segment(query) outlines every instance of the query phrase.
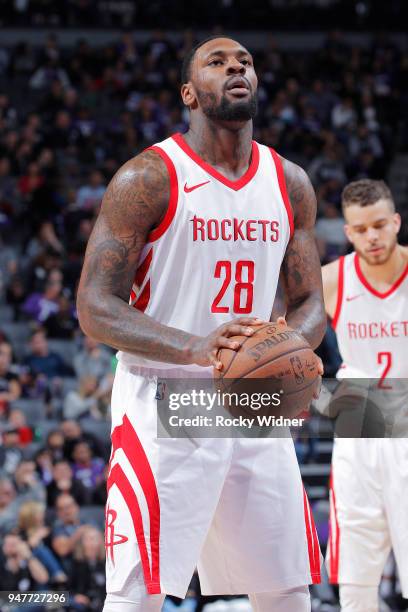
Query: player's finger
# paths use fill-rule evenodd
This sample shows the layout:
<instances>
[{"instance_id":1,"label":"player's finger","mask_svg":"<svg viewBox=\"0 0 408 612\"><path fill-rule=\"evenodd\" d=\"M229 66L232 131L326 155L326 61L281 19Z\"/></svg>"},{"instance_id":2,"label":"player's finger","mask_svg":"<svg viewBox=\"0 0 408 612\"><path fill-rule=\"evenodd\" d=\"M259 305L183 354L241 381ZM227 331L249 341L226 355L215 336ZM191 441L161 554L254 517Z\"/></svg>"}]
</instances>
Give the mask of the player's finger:
<instances>
[{"instance_id":1,"label":"player's finger","mask_svg":"<svg viewBox=\"0 0 408 612\"><path fill-rule=\"evenodd\" d=\"M267 323L267 321L257 317L242 317L235 319L232 324L245 325L259 325Z\"/></svg>"},{"instance_id":2,"label":"player's finger","mask_svg":"<svg viewBox=\"0 0 408 612\"><path fill-rule=\"evenodd\" d=\"M313 395L314 399L318 399L319 398L322 385L322 379L320 375L316 385L315 391Z\"/></svg>"},{"instance_id":3,"label":"player's finger","mask_svg":"<svg viewBox=\"0 0 408 612\"><path fill-rule=\"evenodd\" d=\"M221 335L222 336L218 336L215 340L215 347L216 345L215 351L218 351L219 348L227 348L233 350L237 350L239 349L241 345L239 341L229 339L228 337Z\"/></svg>"},{"instance_id":4,"label":"player's finger","mask_svg":"<svg viewBox=\"0 0 408 612\"><path fill-rule=\"evenodd\" d=\"M287 325L287 324L286 320L284 316L280 316L278 317L276 322L279 324Z\"/></svg>"},{"instance_id":5,"label":"player's finger","mask_svg":"<svg viewBox=\"0 0 408 612\"><path fill-rule=\"evenodd\" d=\"M250 327L242 325L234 324L230 324L225 330L224 334L228 337L231 336L242 335L247 336L251 336L255 331L254 327Z\"/></svg>"},{"instance_id":6,"label":"player's finger","mask_svg":"<svg viewBox=\"0 0 408 612\"><path fill-rule=\"evenodd\" d=\"M209 357L209 361L212 366L216 369L218 370L222 370L223 366L222 362L217 358L216 354L214 354L210 353L208 357Z\"/></svg>"},{"instance_id":7,"label":"player's finger","mask_svg":"<svg viewBox=\"0 0 408 612\"><path fill-rule=\"evenodd\" d=\"M322 360L318 357L318 372L321 377L324 373L324 368Z\"/></svg>"}]
</instances>

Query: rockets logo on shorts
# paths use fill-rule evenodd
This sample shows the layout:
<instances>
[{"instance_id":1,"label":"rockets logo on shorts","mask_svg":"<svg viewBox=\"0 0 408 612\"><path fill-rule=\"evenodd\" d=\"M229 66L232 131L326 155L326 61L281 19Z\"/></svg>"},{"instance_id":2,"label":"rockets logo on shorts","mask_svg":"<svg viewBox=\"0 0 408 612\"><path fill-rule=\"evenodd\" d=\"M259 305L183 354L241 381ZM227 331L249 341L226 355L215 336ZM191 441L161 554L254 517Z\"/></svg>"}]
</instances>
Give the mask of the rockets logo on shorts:
<instances>
[{"instance_id":1,"label":"rockets logo on shorts","mask_svg":"<svg viewBox=\"0 0 408 612\"><path fill-rule=\"evenodd\" d=\"M105 532L105 547L107 556L111 561L114 565L114 546L124 543L128 541L128 537L121 534L115 533L115 522L117 518L117 512L109 507L109 504L106 509Z\"/></svg>"}]
</instances>

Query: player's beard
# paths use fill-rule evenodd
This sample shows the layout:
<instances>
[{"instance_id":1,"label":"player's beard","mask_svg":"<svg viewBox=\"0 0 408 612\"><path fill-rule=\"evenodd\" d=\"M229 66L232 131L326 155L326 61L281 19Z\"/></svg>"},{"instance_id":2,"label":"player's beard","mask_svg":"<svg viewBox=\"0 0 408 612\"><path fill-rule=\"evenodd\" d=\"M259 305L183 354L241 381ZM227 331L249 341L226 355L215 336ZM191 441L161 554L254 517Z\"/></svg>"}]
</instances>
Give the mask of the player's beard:
<instances>
[{"instance_id":1,"label":"player's beard","mask_svg":"<svg viewBox=\"0 0 408 612\"><path fill-rule=\"evenodd\" d=\"M377 255L371 254L367 252L360 251L356 249L360 257L368 264L372 266L382 265L388 262L392 255L398 243L397 236L394 236L392 241L389 245L384 245L384 250Z\"/></svg>"},{"instance_id":2,"label":"player's beard","mask_svg":"<svg viewBox=\"0 0 408 612\"><path fill-rule=\"evenodd\" d=\"M256 93L252 94L249 99L233 102L228 99L225 94L221 97L220 103L217 103L216 94L198 91L197 96L203 112L209 119L216 121L248 121L256 117L258 105Z\"/></svg>"}]
</instances>

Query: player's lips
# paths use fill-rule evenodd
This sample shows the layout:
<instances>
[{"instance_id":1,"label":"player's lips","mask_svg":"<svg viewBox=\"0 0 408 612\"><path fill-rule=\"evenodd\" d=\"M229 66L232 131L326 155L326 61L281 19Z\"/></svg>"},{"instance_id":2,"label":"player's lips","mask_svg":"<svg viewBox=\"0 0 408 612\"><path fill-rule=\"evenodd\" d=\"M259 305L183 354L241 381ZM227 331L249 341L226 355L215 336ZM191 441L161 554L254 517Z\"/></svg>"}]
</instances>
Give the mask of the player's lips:
<instances>
[{"instance_id":1,"label":"player's lips","mask_svg":"<svg viewBox=\"0 0 408 612\"><path fill-rule=\"evenodd\" d=\"M378 246L379 247L374 247L370 249L368 249L368 253L372 254L376 254L382 251L383 251L384 247Z\"/></svg>"},{"instance_id":2,"label":"player's lips","mask_svg":"<svg viewBox=\"0 0 408 612\"><path fill-rule=\"evenodd\" d=\"M240 97L247 96L250 92L250 86L248 82L245 78L241 77L234 77L228 81L226 85L226 90L233 95Z\"/></svg>"}]
</instances>

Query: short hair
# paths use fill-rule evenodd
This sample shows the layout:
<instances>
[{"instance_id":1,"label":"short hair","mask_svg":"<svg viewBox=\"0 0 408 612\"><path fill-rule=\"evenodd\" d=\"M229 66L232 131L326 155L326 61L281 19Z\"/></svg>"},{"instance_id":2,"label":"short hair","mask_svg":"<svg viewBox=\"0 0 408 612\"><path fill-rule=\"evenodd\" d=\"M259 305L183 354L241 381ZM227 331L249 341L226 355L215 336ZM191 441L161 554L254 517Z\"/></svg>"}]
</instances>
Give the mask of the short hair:
<instances>
[{"instance_id":1,"label":"short hair","mask_svg":"<svg viewBox=\"0 0 408 612\"><path fill-rule=\"evenodd\" d=\"M184 84L190 80L191 76L191 66L197 51L200 48L209 41L221 38L225 38L231 40L236 40L229 36L217 34L206 38L197 44L184 56L181 69L181 83Z\"/></svg>"},{"instance_id":2,"label":"short hair","mask_svg":"<svg viewBox=\"0 0 408 612\"><path fill-rule=\"evenodd\" d=\"M390 201L390 206L393 212L395 211L395 206L392 194L389 188L383 180L363 179L349 183L343 190L342 195L342 207L343 211L350 206L355 205L363 207L375 204L379 199L384 199Z\"/></svg>"}]
</instances>

